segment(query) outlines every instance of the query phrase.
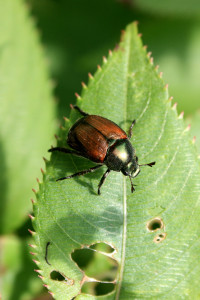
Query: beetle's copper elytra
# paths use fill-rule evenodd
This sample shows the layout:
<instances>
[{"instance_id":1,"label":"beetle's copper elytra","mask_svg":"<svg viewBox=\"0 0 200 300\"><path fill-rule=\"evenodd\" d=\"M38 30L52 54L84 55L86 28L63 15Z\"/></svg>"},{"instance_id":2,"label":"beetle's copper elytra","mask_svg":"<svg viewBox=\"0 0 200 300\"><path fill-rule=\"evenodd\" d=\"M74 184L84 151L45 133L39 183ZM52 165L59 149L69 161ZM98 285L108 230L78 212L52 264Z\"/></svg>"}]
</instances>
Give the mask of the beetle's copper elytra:
<instances>
[{"instance_id":1,"label":"beetle's copper elytra","mask_svg":"<svg viewBox=\"0 0 200 300\"><path fill-rule=\"evenodd\" d=\"M126 176L130 178L132 192L135 191L132 179L138 175L140 171L140 166L144 166L146 165L151 167L156 164L153 162L141 165L138 164L138 158L135 153L135 150L129 140L132 135L132 129L135 123L135 119L132 123L128 132L128 135L115 123L103 117L96 115L90 115L81 110L77 105L71 105L72 108L78 110L83 117L76 121L69 131L67 139L67 143L71 149L57 147L47 150L50 152L58 151L83 157L97 163L97 165L87 170L81 171L66 177L57 179L57 181L71 178L93 172L104 165L108 168L100 180L98 187L98 194L100 195L101 187L109 173L112 171L122 172Z\"/></svg>"}]
</instances>

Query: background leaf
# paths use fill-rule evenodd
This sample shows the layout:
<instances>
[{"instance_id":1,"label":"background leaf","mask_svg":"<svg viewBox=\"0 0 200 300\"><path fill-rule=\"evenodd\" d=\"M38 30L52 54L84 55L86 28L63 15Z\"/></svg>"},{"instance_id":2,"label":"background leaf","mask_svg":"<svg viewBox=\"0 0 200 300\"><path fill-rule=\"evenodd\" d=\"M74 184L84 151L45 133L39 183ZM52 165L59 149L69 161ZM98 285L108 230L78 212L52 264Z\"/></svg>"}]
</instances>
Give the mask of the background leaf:
<instances>
[{"instance_id":1,"label":"background leaf","mask_svg":"<svg viewBox=\"0 0 200 300\"><path fill-rule=\"evenodd\" d=\"M187 17L194 17L199 18L200 14L200 4L198 0L193 0L189 2L186 0L174 0L176 1L170 0L166 1L152 0L151 2L147 0L129 0L131 1L133 5L138 6L138 8L151 13L162 15L166 16L166 15L170 16Z\"/></svg>"},{"instance_id":2,"label":"background leaf","mask_svg":"<svg viewBox=\"0 0 200 300\"><path fill-rule=\"evenodd\" d=\"M75 249L91 250L90 245L100 242L110 245L115 250L110 255L117 265L116 289L108 295L103 296L99 299L126 299L148 297L170 298L185 297L198 298L199 290L199 277L200 267L196 262L200 252L198 235L199 227L199 166L193 146L183 125L182 116L178 118L175 107L171 107L166 87L154 67L145 50L137 33L136 24L131 24L127 29L118 48L109 58L90 80L88 87L83 90L82 99L78 99L78 105L86 111L107 117L120 125L123 129L127 130L133 119L137 120L132 140L141 164L155 160L157 164L153 169L143 168L141 173L134 181L137 185L135 194L131 194L129 181L120 173L112 172L103 187L101 197L97 196L96 192L98 183L103 170L99 170L94 174L56 183L56 179L93 165L89 161L60 153L54 153L50 162L47 162L45 175L37 193L37 201L34 206L34 219L33 224L36 231L35 238L38 263L44 281L57 299L71 299L79 293L82 283L94 281L86 277L72 258ZM70 126L80 115L74 110L60 135L59 145L66 145L66 135ZM76 299L95 299L94 296L80 294ZM58 274L62 275L62 281L58 280ZM57 273L57 280L51 275ZM46 253L49 265L45 259Z\"/></svg>"},{"instance_id":3,"label":"background leaf","mask_svg":"<svg viewBox=\"0 0 200 300\"><path fill-rule=\"evenodd\" d=\"M51 91L52 86L48 78L46 63L33 25L28 15L26 7L22 1L9 0L7 1L0 1L1 8L0 13L0 96L1 100L0 111L0 149L1 159L0 172L1 176L0 181L1 196L0 209L0 229L1 233L6 233L11 232L20 226L27 219L27 211L31 209L31 203L29 200L33 194L31 190L35 183L35 179L41 166L41 158L50 143L53 132L54 124L54 104L52 100Z\"/></svg>"},{"instance_id":4,"label":"background leaf","mask_svg":"<svg viewBox=\"0 0 200 300\"><path fill-rule=\"evenodd\" d=\"M126 25L134 20L138 20L143 37L143 42L153 54L155 65L159 65L164 77L165 82L169 84L169 89L170 93L179 104L177 108L179 112L185 111L185 115L193 113L199 108L199 101L200 87L199 83L200 71L200 28L199 17L197 17L199 4L195 0L192 2L184 1L184 3L177 0L164 2L165 1L138 1L136 6L131 5L131 0L120 1L112 0L97 0L94 2L90 0L63 1L65 0L53 1L46 0L40 1L34 0L30 0L33 14L38 19L38 26L42 33L42 40L45 46L50 62L51 72L57 83L55 91L59 100L58 105L58 114L60 118L64 115L69 115L69 104L75 102L74 92L81 92L81 81L87 82L87 76L88 72L95 72L97 64L101 64L102 55L106 54L108 49L113 49L118 42L118 34ZM187 19L183 13L183 9L187 14ZM173 10L173 15L169 13ZM176 10L174 7L180 7ZM104 22L101 21L103 16Z\"/></svg>"},{"instance_id":5,"label":"background leaf","mask_svg":"<svg viewBox=\"0 0 200 300\"><path fill-rule=\"evenodd\" d=\"M6 299L13 300L17 299L24 300L31 300L35 296L41 292L41 283L39 278L35 276L34 270L33 272L34 264L31 259L31 256L28 252L28 240L21 240L17 237L13 236L8 236L0 238L0 277L1 293L2 299Z\"/></svg>"}]
</instances>

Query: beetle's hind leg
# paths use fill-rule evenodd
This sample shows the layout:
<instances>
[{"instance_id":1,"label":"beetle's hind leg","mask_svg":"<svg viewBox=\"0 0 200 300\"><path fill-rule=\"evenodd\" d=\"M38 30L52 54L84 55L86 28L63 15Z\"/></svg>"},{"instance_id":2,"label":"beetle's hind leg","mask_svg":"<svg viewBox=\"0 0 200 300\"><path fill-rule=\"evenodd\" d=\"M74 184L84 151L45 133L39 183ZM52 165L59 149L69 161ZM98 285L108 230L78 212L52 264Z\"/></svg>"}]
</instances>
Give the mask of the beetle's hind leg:
<instances>
[{"instance_id":1,"label":"beetle's hind leg","mask_svg":"<svg viewBox=\"0 0 200 300\"><path fill-rule=\"evenodd\" d=\"M48 152L55 152L56 151L65 153L69 154L73 154L79 156L83 156L77 151L71 150L66 148L58 147L54 147L50 149L49 148Z\"/></svg>"},{"instance_id":2,"label":"beetle's hind leg","mask_svg":"<svg viewBox=\"0 0 200 300\"><path fill-rule=\"evenodd\" d=\"M100 196L101 192L100 191L101 187L103 184L106 178L110 172L112 170L108 169L107 170L103 175L99 183L98 188L98 193Z\"/></svg>"},{"instance_id":3,"label":"beetle's hind leg","mask_svg":"<svg viewBox=\"0 0 200 300\"><path fill-rule=\"evenodd\" d=\"M70 107L73 109L77 109L75 110L80 111L78 112L84 116L90 115L89 114L80 109L77 105L70 104Z\"/></svg>"},{"instance_id":4,"label":"beetle's hind leg","mask_svg":"<svg viewBox=\"0 0 200 300\"><path fill-rule=\"evenodd\" d=\"M136 119L135 121L134 119L128 131L128 138L131 138L132 136L132 131L133 127L136 123Z\"/></svg>"},{"instance_id":5,"label":"beetle's hind leg","mask_svg":"<svg viewBox=\"0 0 200 300\"><path fill-rule=\"evenodd\" d=\"M68 176L57 179L56 181L60 181L65 179L69 179L74 177L87 174L91 172L93 172L97 169L103 166L102 165L102 164L98 165L97 165L89 169L78 172Z\"/></svg>"}]
</instances>

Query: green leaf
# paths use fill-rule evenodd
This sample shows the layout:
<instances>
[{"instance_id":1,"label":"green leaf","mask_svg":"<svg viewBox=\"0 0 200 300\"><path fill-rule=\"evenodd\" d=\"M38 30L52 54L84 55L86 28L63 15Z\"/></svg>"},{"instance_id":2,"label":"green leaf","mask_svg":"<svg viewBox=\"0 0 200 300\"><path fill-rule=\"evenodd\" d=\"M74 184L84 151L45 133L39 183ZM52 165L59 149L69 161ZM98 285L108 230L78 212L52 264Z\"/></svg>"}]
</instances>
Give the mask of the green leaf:
<instances>
[{"instance_id":1,"label":"green leaf","mask_svg":"<svg viewBox=\"0 0 200 300\"><path fill-rule=\"evenodd\" d=\"M193 138L193 142L195 142L197 147L197 151L200 159L200 110L198 110L198 111L186 119L186 124L187 124L192 127L191 128L190 133L191 131L191 135Z\"/></svg>"},{"instance_id":2,"label":"green leaf","mask_svg":"<svg viewBox=\"0 0 200 300\"><path fill-rule=\"evenodd\" d=\"M24 221L27 215L27 211L31 209L31 203L29 199L34 195L31 190L35 185L35 179L38 174L39 167L41 166L41 157L44 155L53 135L54 115L55 106L51 97L52 85L48 78L46 64L34 26L28 14L25 4L20 0L1 1L0 18L0 96L1 100L0 111L0 153L1 157L0 172L1 175L0 180L1 200L0 205L0 231L4 233L10 232L20 226Z\"/></svg>"},{"instance_id":3,"label":"green leaf","mask_svg":"<svg viewBox=\"0 0 200 300\"><path fill-rule=\"evenodd\" d=\"M162 72L164 80L169 84L169 89L170 93L178 103L178 112L184 111L188 115L194 113L199 107L199 101L200 87L199 82L200 58L199 54L200 50L200 22L198 21L181 19L181 20L157 17L158 18L146 17L144 16L140 21L140 29L143 35L144 43L148 45L148 49L153 53L155 64L159 65Z\"/></svg>"},{"instance_id":4,"label":"green leaf","mask_svg":"<svg viewBox=\"0 0 200 300\"><path fill-rule=\"evenodd\" d=\"M33 268L34 264L33 264L31 255L28 254L28 244L29 240L25 239L20 241L17 236L5 236L0 238L0 267L1 265L0 274L0 279L1 293L2 299L11 300L17 299L24 300L30 300L41 292L42 288L41 281L35 275Z\"/></svg>"},{"instance_id":5,"label":"green leaf","mask_svg":"<svg viewBox=\"0 0 200 300\"><path fill-rule=\"evenodd\" d=\"M82 97L77 99L77 104L87 112L104 116L114 121L127 131L133 119L137 120L131 141L135 148L141 164L156 161L154 168L143 167L139 176L133 180L137 189L132 195L128 178L117 172L111 172L102 188L102 196L97 196L97 187L101 176L106 169L100 169L94 173L72 179L56 182L56 179L88 168L94 164L85 159L62 153L53 153L51 160L46 162L46 172L36 194L37 200L34 206L34 218L33 222L38 264L45 283L57 299L71 299L77 295L76 299L97 299L95 295L86 295L81 291L98 291L94 286L95 280L104 287L104 293L99 291L100 299L166 298L175 299L182 297L198 298L200 265L196 263L199 256L199 212L200 172L195 150L184 127L182 116L177 117L176 108L171 106L166 87L153 65L138 35L136 24L131 24L127 28L117 49L109 55L108 61L105 57L102 69L99 68L94 77L90 76L89 85L83 88ZM99 244L107 244L110 250L103 250L106 261L108 257L115 262L117 270L114 280L112 276L100 280L100 269L96 261L93 265L96 266L96 276L91 269L91 248L99 253L103 252L90 245ZM73 110L60 135L58 146L66 146L66 137L69 128L81 115ZM79 251L78 259L74 257L77 250L85 252L82 259ZM106 287L108 283L111 288L110 293L106 295ZM113 283L115 289L111 292Z\"/></svg>"},{"instance_id":6,"label":"green leaf","mask_svg":"<svg viewBox=\"0 0 200 300\"><path fill-rule=\"evenodd\" d=\"M69 104L75 101L74 92L80 93L81 89L81 81L87 82L87 74L96 70L97 63L101 63L102 53L106 53L108 49L112 49L118 40L119 32L129 22L134 18L131 11L128 10L119 3L114 1L102 0L96 0L92 3L91 0L61 1L53 1L45 0L41 1L35 0L29 0L33 14L38 21L39 28L42 33L42 39L49 58L51 72L58 83L55 90L56 96L59 100L58 105L58 113L61 119L64 113L68 115L70 111ZM102 23L102 15L104 19Z\"/></svg>"},{"instance_id":7,"label":"green leaf","mask_svg":"<svg viewBox=\"0 0 200 300\"><path fill-rule=\"evenodd\" d=\"M198 0L193 0L189 1L185 0L170 0L166 1L152 0L151 1L145 0L134 0L136 1L130 0L132 1L134 5L143 10L152 13L162 15L166 15L184 17L188 17L195 18L193 17L199 18L200 14L200 4Z\"/></svg>"}]
</instances>

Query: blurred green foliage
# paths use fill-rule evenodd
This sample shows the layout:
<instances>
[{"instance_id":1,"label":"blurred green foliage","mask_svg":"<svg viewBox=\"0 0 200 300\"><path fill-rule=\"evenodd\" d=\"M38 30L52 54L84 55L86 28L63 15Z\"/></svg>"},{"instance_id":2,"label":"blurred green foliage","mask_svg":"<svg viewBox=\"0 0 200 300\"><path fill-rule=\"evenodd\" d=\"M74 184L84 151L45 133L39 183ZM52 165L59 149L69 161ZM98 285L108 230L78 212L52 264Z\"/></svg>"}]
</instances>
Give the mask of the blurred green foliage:
<instances>
[{"instance_id":1,"label":"blurred green foliage","mask_svg":"<svg viewBox=\"0 0 200 300\"><path fill-rule=\"evenodd\" d=\"M97 64L101 64L103 54L107 57L108 49L113 49L118 42L120 31L124 29L126 25L134 20L139 20L139 29L143 37L143 42L148 48L154 58L154 63L159 65L165 80L169 85L169 89L170 93L178 103L178 112L184 110L187 115L193 113L199 107L200 83L199 85L200 71L200 4L195 0L191 3L184 0L185 6L179 0L167 2L161 1L135 1L98 0L94 1L90 0L76 0L72 1L58 0L30 0L33 15L38 22L38 26L41 33L42 41L45 46L49 59L52 75L56 83L56 95L58 99L58 117L69 114L69 107L66 103L75 102L74 92L80 93L81 89L81 81L88 81L87 76L88 72L94 73L97 67ZM180 10L176 8L180 6Z\"/></svg>"}]
</instances>

